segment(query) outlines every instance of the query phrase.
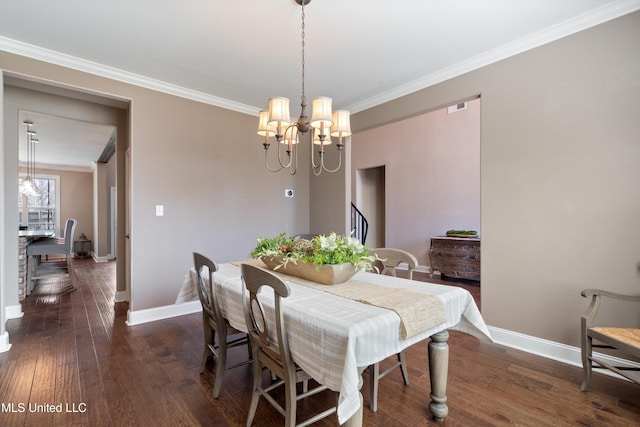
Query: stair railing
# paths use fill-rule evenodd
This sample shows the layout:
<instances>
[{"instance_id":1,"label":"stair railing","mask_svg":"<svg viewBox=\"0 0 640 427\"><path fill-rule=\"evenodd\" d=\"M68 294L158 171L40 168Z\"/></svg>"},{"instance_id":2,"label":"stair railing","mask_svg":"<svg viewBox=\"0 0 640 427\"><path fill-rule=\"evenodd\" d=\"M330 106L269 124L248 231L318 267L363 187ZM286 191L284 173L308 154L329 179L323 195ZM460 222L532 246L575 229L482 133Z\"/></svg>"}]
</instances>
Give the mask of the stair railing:
<instances>
[{"instance_id":1,"label":"stair railing","mask_svg":"<svg viewBox=\"0 0 640 427\"><path fill-rule=\"evenodd\" d=\"M368 222L362 213L352 202L351 205L351 229L353 232L353 236L359 239L364 246L368 231Z\"/></svg>"}]
</instances>

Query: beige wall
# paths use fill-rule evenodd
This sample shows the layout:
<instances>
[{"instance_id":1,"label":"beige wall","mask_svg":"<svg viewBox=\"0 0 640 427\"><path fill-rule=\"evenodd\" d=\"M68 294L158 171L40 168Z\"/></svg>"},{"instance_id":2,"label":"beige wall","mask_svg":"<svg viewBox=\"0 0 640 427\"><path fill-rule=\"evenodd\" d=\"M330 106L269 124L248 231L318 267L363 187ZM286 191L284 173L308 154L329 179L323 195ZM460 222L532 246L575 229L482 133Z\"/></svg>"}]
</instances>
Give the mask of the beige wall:
<instances>
[{"instance_id":1,"label":"beige wall","mask_svg":"<svg viewBox=\"0 0 640 427\"><path fill-rule=\"evenodd\" d=\"M44 173L59 174L61 181L60 185L61 201L61 227L63 227L66 219L73 218L78 221L75 229L74 240L78 240L79 237L83 232L89 240L95 241L95 237L92 232L93 224L93 207L91 201L93 200L92 173L88 172L60 171L53 170Z\"/></svg>"},{"instance_id":2,"label":"beige wall","mask_svg":"<svg viewBox=\"0 0 640 427\"><path fill-rule=\"evenodd\" d=\"M24 75L55 82L60 85L85 89L111 97L130 100L128 135L131 149L131 276L130 309L135 311L173 304L186 271L192 264L192 251L200 251L221 262L247 258L258 237L274 235L280 232L298 233L309 231L309 173L301 172L293 177L286 173L273 174L264 169L262 142L256 134L257 117L236 112L44 63L0 51L0 69L12 75ZM17 176L17 152L4 155L2 161L9 178ZM17 285L3 296L5 305L17 304ZM17 198L17 184L6 186L5 194L12 198ZM164 217L155 217L155 207L158 203L164 205ZM283 191L288 188L295 189L296 197L286 200ZM6 143L17 140L7 129L2 131ZM10 250L15 250L15 268L17 272L17 237L14 245L4 245ZM302 170L306 168L308 156L301 159ZM119 239L123 242L124 230L119 229ZM5 298L7 293L16 293L14 298Z\"/></svg>"},{"instance_id":3,"label":"beige wall","mask_svg":"<svg viewBox=\"0 0 640 427\"><path fill-rule=\"evenodd\" d=\"M579 319L587 304L579 294L581 289L594 287L637 294L640 287L640 239L631 237L640 235L640 141L640 119L639 87L640 63L636 41L640 39L640 12L623 17L363 112L353 117L352 127L358 131L419 114L470 96L481 94L481 218L482 240L482 313L489 325L570 345L578 345ZM639 323L640 312L618 309L616 315L620 321Z\"/></svg>"},{"instance_id":4,"label":"beige wall","mask_svg":"<svg viewBox=\"0 0 640 427\"><path fill-rule=\"evenodd\" d=\"M463 229L480 231L480 99L467 102L468 108L448 115L447 109L441 109L376 128L355 133L352 138L352 199L365 204L358 207L369 220L378 216L384 220L384 226L380 228L376 221L370 221L371 237L367 237L367 246L372 247L384 245L405 250L415 255L421 265L429 265L428 252L431 236L443 235L448 229ZM384 197L385 205L383 214L374 212L375 206L365 202L372 197L363 197L359 192L376 193L376 189L366 189L356 183L356 175L371 168L384 166ZM384 235L378 237L379 229Z\"/></svg>"},{"instance_id":5,"label":"beige wall","mask_svg":"<svg viewBox=\"0 0 640 427\"><path fill-rule=\"evenodd\" d=\"M258 118L154 92L145 91L134 97L132 119L132 234L131 238L132 280L132 309L137 310L173 303L186 270L192 263L192 251L201 251L219 262L247 259L258 237L275 235L282 231L292 233L308 229L308 181L304 183L304 175L289 176L285 171L275 175L264 168L261 142L255 131ZM164 206L164 217L155 217L155 207L158 203ZM285 188L293 188L297 197L285 199Z\"/></svg>"},{"instance_id":6,"label":"beige wall","mask_svg":"<svg viewBox=\"0 0 640 427\"><path fill-rule=\"evenodd\" d=\"M345 138L345 147L342 160L343 167L338 172L332 173L323 172L318 176L311 175L309 182L310 188L310 228L309 232L326 234L334 231L338 233L348 233L350 229L349 211L351 199L348 185L349 155L350 145L349 138ZM325 157L328 169L335 169L340 162L335 143L325 148L326 152ZM310 162L309 155L303 157L304 168L310 169Z\"/></svg>"}]
</instances>

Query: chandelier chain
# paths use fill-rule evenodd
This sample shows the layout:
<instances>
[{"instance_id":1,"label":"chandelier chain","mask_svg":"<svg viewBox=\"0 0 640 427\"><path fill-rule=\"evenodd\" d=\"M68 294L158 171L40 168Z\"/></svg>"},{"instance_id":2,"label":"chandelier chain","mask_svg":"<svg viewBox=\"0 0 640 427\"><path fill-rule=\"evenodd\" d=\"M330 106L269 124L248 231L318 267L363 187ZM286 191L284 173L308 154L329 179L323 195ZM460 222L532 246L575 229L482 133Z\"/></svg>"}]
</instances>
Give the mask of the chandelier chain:
<instances>
[{"instance_id":1,"label":"chandelier chain","mask_svg":"<svg viewBox=\"0 0 640 427\"><path fill-rule=\"evenodd\" d=\"M298 146L301 141L300 136L309 134L309 138L312 170L314 175L319 175L324 171L331 173L336 172L342 167L343 138L351 136L349 111L343 110L332 111L332 99L324 96L313 99L312 106L311 120L307 117L306 108L305 78L306 66L306 37L305 6L312 0L294 0L301 8L301 109L299 118L295 121L291 121L289 106L289 99L285 97L275 97L269 99L269 109L260 111L258 129L258 134L264 137L265 163L267 170L274 172L288 168L291 175L295 175L297 170L298 156ZM329 169L325 163L325 148L332 143L332 137L337 137L338 163L335 169ZM274 169L269 165L268 152L271 145L269 141L269 137L275 137L276 141L278 163ZM320 145L317 153L315 145ZM316 165L316 156L319 157Z\"/></svg>"},{"instance_id":2,"label":"chandelier chain","mask_svg":"<svg viewBox=\"0 0 640 427\"><path fill-rule=\"evenodd\" d=\"M302 93L301 98L302 104L306 105L305 84L305 17L304 6L306 1L303 0L301 4L301 11L302 9L301 15L302 19L301 20L301 56L302 62L301 60L302 68L301 66L302 88Z\"/></svg>"}]
</instances>

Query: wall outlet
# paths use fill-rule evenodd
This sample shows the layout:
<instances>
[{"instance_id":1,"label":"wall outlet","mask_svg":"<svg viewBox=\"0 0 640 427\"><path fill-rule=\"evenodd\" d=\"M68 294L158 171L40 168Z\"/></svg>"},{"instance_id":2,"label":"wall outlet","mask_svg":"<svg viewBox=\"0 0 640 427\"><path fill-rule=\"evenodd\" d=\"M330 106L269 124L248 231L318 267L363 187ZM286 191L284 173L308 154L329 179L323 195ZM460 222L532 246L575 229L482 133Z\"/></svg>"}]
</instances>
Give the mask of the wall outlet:
<instances>
[{"instance_id":1,"label":"wall outlet","mask_svg":"<svg viewBox=\"0 0 640 427\"><path fill-rule=\"evenodd\" d=\"M286 189L285 192L285 197L291 198L294 197L294 190L292 189Z\"/></svg>"},{"instance_id":2,"label":"wall outlet","mask_svg":"<svg viewBox=\"0 0 640 427\"><path fill-rule=\"evenodd\" d=\"M163 216L164 214L164 206L162 205L156 205L155 209L156 213L156 216Z\"/></svg>"}]
</instances>

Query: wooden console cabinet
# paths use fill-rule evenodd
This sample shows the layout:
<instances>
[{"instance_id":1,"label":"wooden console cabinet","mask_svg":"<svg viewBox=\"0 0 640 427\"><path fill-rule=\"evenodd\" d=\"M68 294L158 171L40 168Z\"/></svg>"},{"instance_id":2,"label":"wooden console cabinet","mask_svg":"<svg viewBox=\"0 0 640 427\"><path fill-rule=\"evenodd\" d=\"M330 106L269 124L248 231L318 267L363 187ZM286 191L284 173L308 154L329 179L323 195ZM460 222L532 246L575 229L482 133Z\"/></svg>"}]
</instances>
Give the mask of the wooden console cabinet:
<instances>
[{"instance_id":1,"label":"wooden console cabinet","mask_svg":"<svg viewBox=\"0 0 640 427\"><path fill-rule=\"evenodd\" d=\"M435 270L439 271L441 275L456 278L480 280L480 238L435 237L431 237L429 254L431 274Z\"/></svg>"}]
</instances>

